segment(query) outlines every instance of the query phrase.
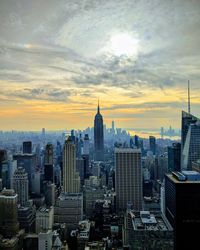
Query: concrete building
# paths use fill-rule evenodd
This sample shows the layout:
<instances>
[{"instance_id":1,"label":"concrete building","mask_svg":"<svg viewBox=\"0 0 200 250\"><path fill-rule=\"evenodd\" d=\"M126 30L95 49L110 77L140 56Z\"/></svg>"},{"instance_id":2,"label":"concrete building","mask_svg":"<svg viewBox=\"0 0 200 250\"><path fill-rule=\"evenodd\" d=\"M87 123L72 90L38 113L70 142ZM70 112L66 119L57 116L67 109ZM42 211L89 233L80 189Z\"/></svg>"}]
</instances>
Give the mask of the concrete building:
<instances>
[{"instance_id":1,"label":"concrete building","mask_svg":"<svg viewBox=\"0 0 200 250\"><path fill-rule=\"evenodd\" d=\"M82 193L61 193L56 202L54 209L54 219L55 223L66 223L67 227L70 228L77 227L79 221L81 221L83 216L83 197Z\"/></svg>"},{"instance_id":2,"label":"concrete building","mask_svg":"<svg viewBox=\"0 0 200 250\"><path fill-rule=\"evenodd\" d=\"M84 197L83 201L84 207L84 214L88 215L86 216L91 216L94 209L95 201L98 199L103 199L104 197L104 190L100 188L86 188L83 193L83 197Z\"/></svg>"},{"instance_id":3,"label":"concrete building","mask_svg":"<svg viewBox=\"0 0 200 250\"><path fill-rule=\"evenodd\" d=\"M116 204L117 212L121 211L126 210L128 203L131 203L136 211L142 210L142 200L143 196L142 189L142 178L141 157L141 153L140 149L122 148L115 148L115 177L116 199Z\"/></svg>"},{"instance_id":4,"label":"concrete building","mask_svg":"<svg viewBox=\"0 0 200 250\"><path fill-rule=\"evenodd\" d=\"M149 146L150 150L153 154L154 156L156 153L156 138L153 136L149 136Z\"/></svg>"},{"instance_id":5,"label":"concrete building","mask_svg":"<svg viewBox=\"0 0 200 250\"><path fill-rule=\"evenodd\" d=\"M88 134L85 134L83 142L83 155L89 155L89 149L90 143Z\"/></svg>"},{"instance_id":6,"label":"concrete building","mask_svg":"<svg viewBox=\"0 0 200 250\"><path fill-rule=\"evenodd\" d=\"M54 221L54 207L44 208L46 207L42 207L38 209L36 213L36 233L45 232L49 230L52 230L53 225Z\"/></svg>"},{"instance_id":7,"label":"concrete building","mask_svg":"<svg viewBox=\"0 0 200 250\"><path fill-rule=\"evenodd\" d=\"M55 192L56 188L54 183L50 182L43 181L45 182L43 182L44 190L45 200L45 204L48 206L54 206L55 204Z\"/></svg>"},{"instance_id":8,"label":"concrete building","mask_svg":"<svg viewBox=\"0 0 200 250\"><path fill-rule=\"evenodd\" d=\"M158 250L162 249L163 250L173 250L174 243L173 238L173 230L170 224L167 220L161 213L153 214L148 211L142 211L135 213L131 210L127 210L126 214L124 218L123 235L123 244L125 249L134 250L149 249Z\"/></svg>"},{"instance_id":9,"label":"concrete building","mask_svg":"<svg viewBox=\"0 0 200 250\"><path fill-rule=\"evenodd\" d=\"M52 250L52 238L53 234L51 230L46 231L48 232L43 232L39 233L38 238L38 250Z\"/></svg>"},{"instance_id":10,"label":"concrete building","mask_svg":"<svg viewBox=\"0 0 200 250\"><path fill-rule=\"evenodd\" d=\"M44 164L48 164L52 165L54 164L53 151L53 145L50 143L49 143L46 145L45 152Z\"/></svg>"},{"instance_id":11,"label":"concrete building","mask_svg":"<svg viewBox=\"0 0 200 250\"><path fill-rule=\"evenodd\" d=\"M14 172L13 179L13 188L18 195L18 204L20 204L22 206L26 206L28 202L29 192L28 175L25 170L25 169L21 167L17 167L19 168Z\"/></svg>"},{"instance_id":12,"label":"concrete building","mask_svg":"<svg viewBox=\"0 0 200 250\"><path fill-rule=\"evenodd\" d=\"M15 154L14 156L13 154L13 159L16 160L17 160L17 167L23 167L27 173L28 174L29 186L29 192L32 192L33 181L33 177L36 170L36 155L34 154Z\"/></svg>"},{"instance_id":13,"label":"concrete building","mask_svg":"<svg viewBox=\"0 0 200 250\"><path fill-rule=\"evenodd\" d=\"M76 149L75 145L70 136L69 136L67 140L65 142L63 150L63 192L66 193L78 193L80 190L80 178L78 173L76 170Z\"/></svg>"},{"instance_id":14,"label":"concrete building","mask_svg":"<svg viewBox=\"0 0 200 250\"><path fill-rule=\"evenodd\" d=\"M33 206L21 207L23 206L18 206L18 217L19 225L20 229L24 229L26 233L35 232L35 220L36 214L35 207Z\"/></svg>"},{"instance_id":15,"label":"concrete building","mask_svg":"<svg viewBox=\"0 0 200 250\"><path fill-rule=\"evenodd\" d=\"M3 190L0 194L0 234L1 234L5 237L11 237L17 234L19 230L19 225L17 211L17 197L18 195L11 189L3 189Z\"/></svg>"}]
</instances>

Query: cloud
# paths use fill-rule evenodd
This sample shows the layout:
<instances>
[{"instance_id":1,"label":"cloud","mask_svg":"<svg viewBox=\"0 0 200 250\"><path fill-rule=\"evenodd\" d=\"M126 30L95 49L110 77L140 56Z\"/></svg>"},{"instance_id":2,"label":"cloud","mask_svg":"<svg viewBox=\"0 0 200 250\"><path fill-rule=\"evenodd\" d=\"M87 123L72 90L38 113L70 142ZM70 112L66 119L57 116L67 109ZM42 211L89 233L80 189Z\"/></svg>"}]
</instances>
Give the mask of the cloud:
<instances>
[{"instance_id":1,"label":"cloud","mask_svg":"<svg viewBox=\"0 0 200 250\"><path fill-rule=\"evenodd\" d=\"M4 96L5 96L8 98L14 99L18 98L28 100L46 100L52 102L63 102L67 103L69 100L71 93L70 91L62 88L53 87L50 85L42 85L44 86L39 86L36 88L23 88L19 89L19 88L13 91L10 89L6 91L8 92L4 92Z\"/></svg>"}]
</instances>

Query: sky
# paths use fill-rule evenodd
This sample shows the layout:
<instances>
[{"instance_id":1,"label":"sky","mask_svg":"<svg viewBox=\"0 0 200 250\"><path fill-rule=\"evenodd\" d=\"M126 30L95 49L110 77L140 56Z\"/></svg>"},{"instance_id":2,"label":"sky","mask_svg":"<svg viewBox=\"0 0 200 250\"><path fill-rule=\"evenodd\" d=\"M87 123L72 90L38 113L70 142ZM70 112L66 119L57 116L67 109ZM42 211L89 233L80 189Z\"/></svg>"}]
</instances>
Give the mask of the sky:
<instances>
[{"instance_id":1,"label":"sky","mask_svg":"<svg viewBox=\"0 0 200 250\"><path fill-rule=\"evenodd\" d=\"M181 109L187 110L187 82L189 78L191 85L191 111L195 115L200 117L200 0L72 0L16 0L0 0L0 130L39 130L43 127L50 130L69 129L82 129L93 125L98 99L100 100L101 112L107 127L111 127L111 120L115 121L117 127L150 130L171 126L180 129Z\"/></svg>"}]
</instances>

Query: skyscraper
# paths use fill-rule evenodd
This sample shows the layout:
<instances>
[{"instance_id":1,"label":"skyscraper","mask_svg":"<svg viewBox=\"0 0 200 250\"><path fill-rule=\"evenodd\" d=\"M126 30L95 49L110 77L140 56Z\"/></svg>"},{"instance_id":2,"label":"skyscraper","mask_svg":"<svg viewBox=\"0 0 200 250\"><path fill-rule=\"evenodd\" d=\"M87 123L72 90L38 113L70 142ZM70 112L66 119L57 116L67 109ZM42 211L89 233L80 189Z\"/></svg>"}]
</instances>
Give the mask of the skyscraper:
<instances>
[{"instance_id":1,"label":"skyscraper","mask_svg":"<svg viewBox=\"0 0 200 250\"><path fill-rule=\"evenodd\" d=\"M94 123L94 142L95 156L95 160L98 161L103 161L104 159L104 139L103 122L103 118L101 114L100 113L100 109L99 104L98 102L97 113L95 116Z\"/></svg>"},{"instance_id":2,"label":"skyscraper","mask_svg":"<svg viewBox=\"0 0 200 250\"><path fill-rule=\"evenodd\" d=\"M180 171L181 169L181 144L176 142L171 145L173 146L169 146L168 149L168 170L171 171Z\"/></svg>"},{"instance_id":3,"label":"skyscraper","mask_svg":"<svg viewBox=\"0 0 200 250\"><path fill-rule=\"evenodd\" d=\"M52 164L53 166L53 145L50 143L49 142L46 146L45 151L45 164Z\"/></svg>"},{"instance_id":4,"label":"skyscraper","mask_svg":"<svg viewBox=\"0 0 200 250\"><path fill-rule=\"evenodd\" d=\"M191 114L184 111L182 111L182 122L181 137L181 147L182 147L181 151L183 152L184 147L187 135L188 129L189 131L189 127L191 124L195 124L198 121L200 121L200 119L192 115Z\"/></svg>"},{"instance_id":5,"label":"skyscraper","mask_svg":"<svg viewBox=\"0 0 200 250\"><path fill-rule=\"evenodd\" d=\"M53 145L50 143L49 142L46 146L45 150L44 171L44 180L47 181L51 181L53 184L54 180L54 171L53 166L54 162L53 153Z\"/></svg>"},{"instance_id":6,"label":"skyscraper","mask_svg":"<svg viewBox=\"0 0 200 250\"><path fill-rule=\"evenodd\" d=\"M13 155L13 160L17 160L17 167L23 166L28 175L29 185L29 191L32 192L33 181L33 177L35 172L36 166L36 155L34 154L17 154Z\"/></svg>"},{"instance_id":7,"label":"skyscraper","mask_svg":"<svg viewBox=\"0 0 200 250\"><path fill-rule=\"evenodd\" d=\"M4 236L5 237L11 237L17 234L18 230L19 230L19 226L17 212L17 194L11 189L3 189L3 190L0 194L0 234Z\"/></svg>"},{"instance_id":8,"label":"skyscraper","mask_svg":"<svg viewBox=\"0 0 200 250\"><path fill-rule=\"evenodd\" d=\"M154 156L156 153L156 138L153 136L149 136L149 141L150 151L154 152L153 153Z\"/></svg>"},{"instance_id":9,"label":"skyscraper","mask_svg":"<svg viewBox=\"0 0 200 250\"><path fill-rule=\"evenodd\" d=\"M198 249L199 241L200 210L200 174L194 171L184 171L180 172L172 172L172 174L166 174L165 179L165 210L166 216L172 226L174 230L175 250L190 249Z\"/></svg>"},{"instance_id":10,"label":"skyscraper","mask_svg":"<svg viewBox=\"0 0 200 250\"><path fill-rule=\"evenodd\" d=\"M88 134L85 134L83 142L83 155L89 155L89 145L90 143Z\"/></svg>"},{"instance_id":11,"label":"skyscraper","mask_svg":"<svg viewBox=\"0 0 200 250\"><path fill-rule=\"evenodd\" d=\"M23 144L23 154L31 154L32 152L32 142L30 141L24 141Z\"/></svg>"},{"instance_id":12,"label":"skyscraper","mask_svg":"<svg viewBox=\"0 0 200 250\"><path fill-rule=\"evenodd\" d=\"M191 124L189 127L186 138L182 154L182 170L192 170L192 162L195 162L200 159L200 121L198 121L194 124Z\"/></svg>"},{"instance_id":13,"label":"skyscraper","mask_svg":"<svg viewBox=\"0 0 200 250\"><path fill-rule=\"evenodd\" d=\"M80 189L80 178L77 172L76 171L76 147L70 136L69 136L67 140L65 142L63 152L63 191L66 193L78 193Z\"/></svg>"},{"instance_id":14,"label":"skyscraper","mask_svg":"<svg viewBox=\"0 0 200 250\"><path fill-rule=\"evenodd\" d=\"M112 132L114 135L115 131L115 124L113 120L112 122Z\"/></svg>"},{"instance_id":15,"label":"skyscraper","mask_svg":"<svg viewBox=\"0 0 200 250\"><path fill-rule=\"evenodd\" d=\"M115 166L116 170L115 175L116 199L117 212L124 210L126 210L127 206L128 203L132 203L133 207L136 211L140 211L142 208L142 178L141 157L141 153L140 149L122 148L115 148Z\"/></svg>"},{"instance_id":16,"label":"skyscraper","mask_svg":"<svg viewBox=\"0 0 200 250\"><path fill-rule=\"evenodd\" d=\"M28 175L25 170L24 168L20 167L14 172L13 179L13 188L18 196L18 203L22 206L26 206L28 201Z\"/></svg>"}]
</instances>

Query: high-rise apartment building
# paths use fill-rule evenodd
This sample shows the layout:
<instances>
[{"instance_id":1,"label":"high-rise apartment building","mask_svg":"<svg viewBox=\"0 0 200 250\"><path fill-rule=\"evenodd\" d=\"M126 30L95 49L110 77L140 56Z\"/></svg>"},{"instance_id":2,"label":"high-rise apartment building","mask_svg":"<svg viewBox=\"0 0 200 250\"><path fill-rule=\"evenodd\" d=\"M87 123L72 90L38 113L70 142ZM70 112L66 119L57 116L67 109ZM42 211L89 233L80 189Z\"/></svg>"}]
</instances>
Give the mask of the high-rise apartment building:
<instances>
[{"instance_id":1,"label":"high-rise apartment building","mask_svg":"<svg viewBox=\"0 0 200 250\"><path fill-rule=\"evenodd\" d=\"M77 171L76 170L76 147L70 136L69 136L67 140L65 142L63 152L63 189L64 193L78 193L80 190L80 177Z\"/></svg>"},{"instance_id":2,"label":"high-rise apartment building","mask_svg":"<svg viewBox=\"0 0 200 250\"><path fill-rule=\"evenodd\" d=\"M26 206L28 202L28 197L29 193L28 184L28 176L24 168L20 167L14 172L13 179L13 188L18 196L18 204L20 204L22 206Z\"/></svg>"},{"instance_id":3,"label":"high-rise apartment building","mask_svg":"<svg viewBox=\"0 0 200 250\"><path fill-rule=\"evenodd\" d=\"M95 160L98 161L103 161L104 159L104 133L103 122L103 118L101 114L100 115L100 110L99 103L97 109L97 114L95 115L94 124L94 142L95 156Z\"/></svg>"},{"instance_id":4,"label":"high-rise apartment building","mask_svg":"<svg viewBox=\"0 0 200 250\"><path fill-rule=\"evenodd\" d=\"M128 203L133 205L134 210L139 211L142 209L142 176L141 157L141 153L140 149L122 148L115 148L115 176L116 198L116 206L118 212L126 209Z\"/></svg>"}]
</instances>

